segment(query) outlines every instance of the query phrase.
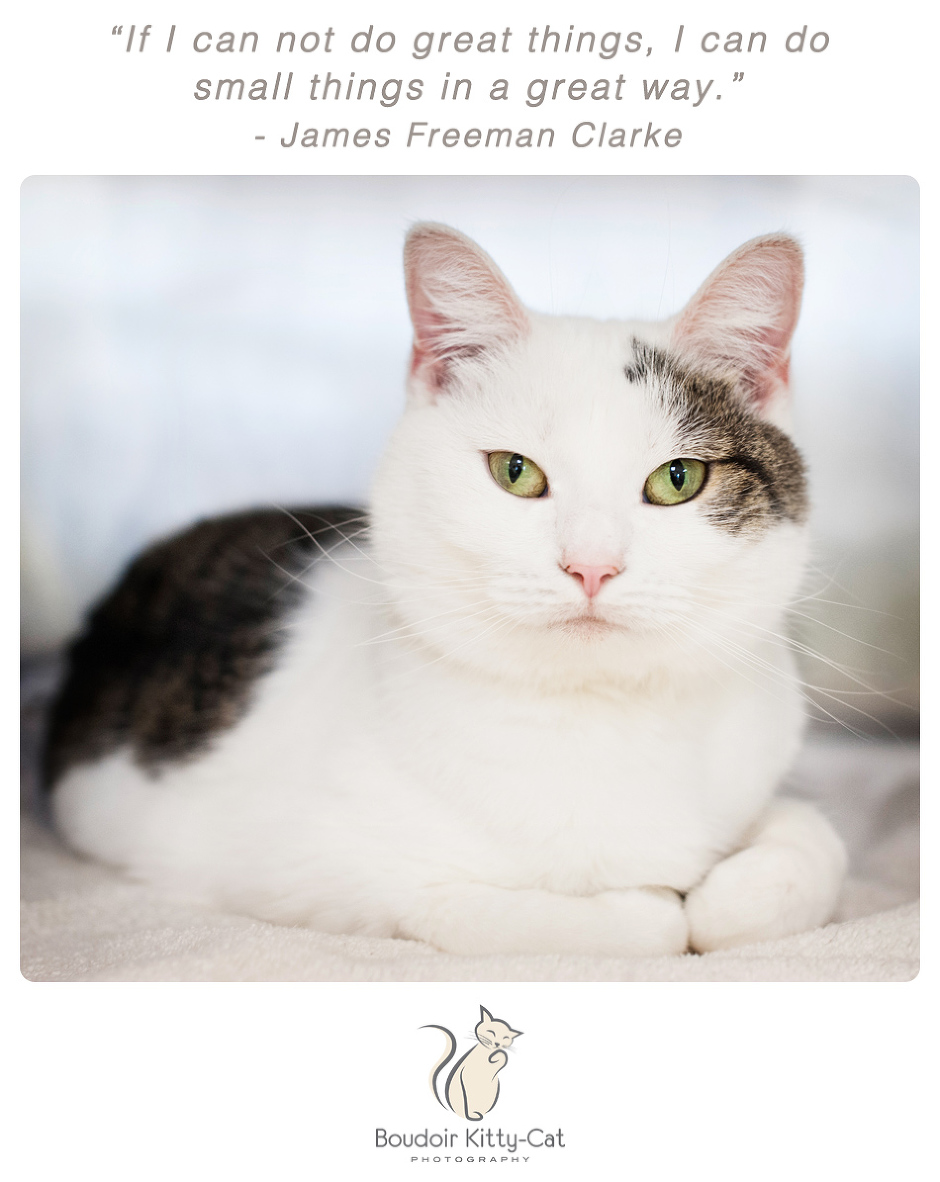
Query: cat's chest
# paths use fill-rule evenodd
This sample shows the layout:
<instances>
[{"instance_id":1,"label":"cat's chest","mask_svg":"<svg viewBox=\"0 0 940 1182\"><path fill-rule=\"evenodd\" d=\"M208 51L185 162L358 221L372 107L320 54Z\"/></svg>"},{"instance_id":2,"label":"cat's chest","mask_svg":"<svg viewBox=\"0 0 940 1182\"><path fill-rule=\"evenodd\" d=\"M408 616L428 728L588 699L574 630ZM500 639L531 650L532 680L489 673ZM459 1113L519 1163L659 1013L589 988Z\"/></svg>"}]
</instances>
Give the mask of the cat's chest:
<instances>
[{"instance_id":1,"label":"cat's chest","mask_svg":"<svg viewBox=\"0 0 940 1182\"><path fill-rule=\"evenodd\" d=\"M500 689L448 685L402 697L390 710L385 739L405 777L416 786L431 824L439 817L450 857L486 858L487 872L511 885L538 885L571 892L655 882L689 886L733 843L770 794L779 775L782 752L768 749L769 720L759 706L717 695L678 699L670 695L588 695L525 699Z\"/></svg>"},{"instance_id":2,"label":"cat's chest","mask_svg":"<svg viewBox=\"0 0 940 1182\"><path fill-rule=\"evenodd\" d=\"M740 679L710 679L704 687L665 684L658 690L531 693L525 686L480 676L418 653L402 658L396 645L365 644L380 631L373 622L339 610L312 613L313 627L299 633L292 660L269 682L254 717L231 742L225 770L276 750L294 788L287 793L315 822L316 839L335 860L353 826L359 835L356 859L366 867L392 850L417 883L462 878L515 888L540 887L569 894L651 884L687 889L733 846L762 809L792 757L799 729L799 698L775 685L773 694L762 694Z\"/></svg>"}]
</instances>

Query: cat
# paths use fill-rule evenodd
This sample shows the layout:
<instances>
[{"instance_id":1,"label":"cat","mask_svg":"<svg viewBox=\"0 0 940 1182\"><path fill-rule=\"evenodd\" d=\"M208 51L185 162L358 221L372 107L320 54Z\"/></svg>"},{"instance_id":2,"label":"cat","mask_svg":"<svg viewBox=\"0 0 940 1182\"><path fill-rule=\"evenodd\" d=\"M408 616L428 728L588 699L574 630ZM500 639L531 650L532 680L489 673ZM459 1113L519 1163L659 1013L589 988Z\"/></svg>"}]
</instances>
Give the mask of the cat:
<instances>
[{"instance_id":1,"label":"cat","mask_svg":"<svg viewBox=\"0 0 940 1182\"><path fill-rule=\"evenodd\" d=\"M844 845L812 805L774 795L799 747L804 714L794 658L780 633L806 564L808 499L803 461L789 434L789 351L803 290L802 248L778 233L747 241L718 266L679 313L657 324L546 316L525 309L489 255L457 230L427 222L413 227L405 244L405 284L414 330L406 408L378 468L368 513L347 507L249 512L202 523L145 551L89 619L52 717L46 763L54 822L71 847L201 904L324 931L420 940L452 954L664 955L717 949L790 935L827 922L845 871Z\"/></svg>"},{"instance_id":2,"label":"cat","mask_svg":"<svg viewBox=\"0 0 940 1182\"><path fill-rule=\"evenodd\" d=\"M509 1061L506 1051L523 1032L514 1030L502 1020L493 1018L485 1008L480 1006L480 1020L473 1031L478 1042L456 1062L447 1076L443 1099L438 1087L438 1077L453 1057L456 1049L456 1038L447 1028L431 1024L425 1027L442 1030L447 1039L444 1055L434 1066L430 1079L431 1089L439 1103L466 1119L474 1121L480 1120L496 1105L501 1085L496 1077Z\"/></svg>"}]
</instances>

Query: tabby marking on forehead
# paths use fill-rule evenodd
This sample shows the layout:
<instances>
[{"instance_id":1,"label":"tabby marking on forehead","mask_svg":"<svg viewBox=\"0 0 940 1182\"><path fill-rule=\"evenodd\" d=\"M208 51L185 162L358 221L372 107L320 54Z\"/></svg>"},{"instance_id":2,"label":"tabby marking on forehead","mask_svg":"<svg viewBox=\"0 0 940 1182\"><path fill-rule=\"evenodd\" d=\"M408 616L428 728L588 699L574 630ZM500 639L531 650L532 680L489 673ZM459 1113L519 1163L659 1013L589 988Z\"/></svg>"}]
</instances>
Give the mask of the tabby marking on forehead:
<instances>
[{"instance_id":1,"label":"tabby marking on forehead","mask_svg":"<svg viewBox=\"0 0 940 1182\"><path fill-rule=\"evenodd\" d=\"M692 369L667 350L648 345L633 338L634 360L623 370L629 382L646 384L658 395L667 414L676 421L683 448L710 465L705 515L716 525L733 533L761 533L784 519L800 524L807 518L808 502L805 468L799 451L786 433L747 409L743 395L728 377Z\"/></svg>"}]
</instances>

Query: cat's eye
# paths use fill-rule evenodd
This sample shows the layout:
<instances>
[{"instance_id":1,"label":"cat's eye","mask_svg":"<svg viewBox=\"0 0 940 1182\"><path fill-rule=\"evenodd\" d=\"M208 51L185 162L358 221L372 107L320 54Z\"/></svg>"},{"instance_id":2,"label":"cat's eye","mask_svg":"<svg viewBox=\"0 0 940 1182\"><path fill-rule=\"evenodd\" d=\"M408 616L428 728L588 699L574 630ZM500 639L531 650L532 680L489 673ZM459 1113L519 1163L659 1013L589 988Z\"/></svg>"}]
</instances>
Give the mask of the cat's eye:
<instances>
[{"instance_id":1,"label":"cat's eye","mask_svg":"<svg viewBox=\"0 0 940 1182\"><path fill-rule=\"evenodd\" d=\"M670 461L660 466L648 477L644 487L644 500L657 505L675 505L689 500L701 490L707 473L707 465L703 462L695 459L679 458Z\"/></svg>"},{"instance_id":2,"label":"cat's eye","mask_svg":"<svg viewBox=\"0 0 940 1182\"><path fill-rule=\"evenodd\" d=\"M494 479L501 488L517 496L531 498L540 497L547 491L548 483L545 474L534 462L521 454L504 451L497 451L488 454L488 465Z\"/></svg>"}]
</instances>

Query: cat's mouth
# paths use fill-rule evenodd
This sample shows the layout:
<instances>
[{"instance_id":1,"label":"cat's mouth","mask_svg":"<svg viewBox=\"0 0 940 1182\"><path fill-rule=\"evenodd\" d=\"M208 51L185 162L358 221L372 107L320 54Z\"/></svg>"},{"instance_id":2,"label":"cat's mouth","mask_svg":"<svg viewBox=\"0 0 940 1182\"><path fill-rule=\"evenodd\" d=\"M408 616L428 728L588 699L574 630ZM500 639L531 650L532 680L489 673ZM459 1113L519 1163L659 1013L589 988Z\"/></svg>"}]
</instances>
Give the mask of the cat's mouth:
<instances>
[{"instance_id":1,"label":"cat's mouth","mask_svg":"<svg viewBox=\"0 0 940 1182\"><path fill-rule=\"evenodd\" d=\"M570 635L584 638L599 636L612 632L622 630L622 625L598 614L594 608L588 610L563 617L554 622L555 627Z\"/></svg>"}]
</instances>

